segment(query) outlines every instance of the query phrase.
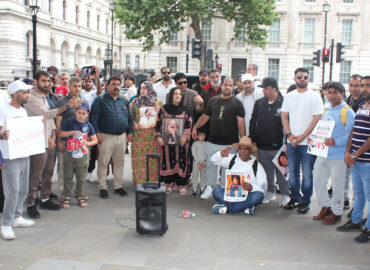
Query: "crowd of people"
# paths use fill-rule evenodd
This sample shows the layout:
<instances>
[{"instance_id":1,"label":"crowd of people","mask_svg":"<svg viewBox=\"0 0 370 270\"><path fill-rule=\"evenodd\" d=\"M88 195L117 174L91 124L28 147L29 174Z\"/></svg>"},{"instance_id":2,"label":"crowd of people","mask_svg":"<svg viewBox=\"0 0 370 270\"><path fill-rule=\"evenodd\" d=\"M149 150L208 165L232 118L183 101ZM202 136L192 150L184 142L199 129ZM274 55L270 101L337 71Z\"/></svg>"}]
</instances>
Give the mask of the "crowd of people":
<instances>
[{"instance_id":1,"label":"crowd of people","mask_svg":"<svg viewBox=\"0 0 370 270\"><path fill-rule=\"evenodd\" d=\"M155 73L135 86L135 76L127 73L124 78L113 76L101 84L98 67L90 67L74 75L42 71L37 72L32 80L14 81L8 87L10 98L2 91L0 97L0 147L2 154L0 161L4 199L0 198L2 214L1 233L4 239L15 239L13 227L29 227L35 224L34 220L41 217L37 207L50 210L68 209L73 196L81 208L87 207L89 198L84 189L85 181L96 182L100 198L109 199L107 176L111 165L114 178L113 193L124 197L127 193L123 186L124 163L127 147L131 148L132 182L139 187L145 182L148 170L149 181L162 182L167 193L178 192L184 196L191 188L193 196L206 200L212 197L217 202L212 209L214 214L239 213L254 215L256 206L276 200L279 191L279 206L287 210L297 209L298 214L306 214L309 210L314 189L321 211L312 217L326 225L338 224L345 210L350 208L350 178L353 186L353 208L346 223L336 228L339 232L356 231L361 233L354 239L358 242L367 242L370 237L370 220L363 217L364 208L370 197L370 76L352 75L349 79L349 97L345 100L346 90L341 82L329 81L323 85L324 103L319 94L309 88L309 70L298 67L293 74L294 84L285 96L280 92L278 82L272 77L258 78L258 65L250 64L246 71L238 74L236 81L230 77L221 78L220 70L200 70L198 82L190 87L185 73L172 74L169 67L161 67L161 80L157 81ZM7 119L42 115L45 140L45 152L12 160L9 156L7 141L13 134L7 128ZM323 141L328 150L327 156L316 156L307 152L315 139L310 135L320 120L334 122L333 133ZM59 197L52 192L52 178L57 161ZM160 153L159 167L156 160L146 160L148 153ZM22 217L25 200L29 219ZM120 94L123 85L129 89L126 97ZM97 180L92 176L97 161ZM73 195L73 176L77 180ZM280 168L274 163L276 156Z\"/></svg>"}]
</instances>

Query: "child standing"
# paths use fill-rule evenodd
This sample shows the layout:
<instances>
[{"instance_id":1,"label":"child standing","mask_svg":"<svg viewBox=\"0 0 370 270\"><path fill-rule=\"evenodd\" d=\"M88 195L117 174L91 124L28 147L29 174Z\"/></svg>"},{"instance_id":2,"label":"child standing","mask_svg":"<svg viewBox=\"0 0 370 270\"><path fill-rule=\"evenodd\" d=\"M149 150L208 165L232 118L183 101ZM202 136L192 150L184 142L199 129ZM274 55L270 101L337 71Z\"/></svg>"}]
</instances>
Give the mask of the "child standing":
<instances>
[{"instance_id":1,"label":"child standing","mask_svg":"<svg viewBox=\"0 0 370 270\"><path fill-rule=\"evenodd\" d=\"M62 196L62 208L69 208L70 198L72 190L73 181L72 180L75 173L76 176L76 182L75 195L80 206L80 207L85 208L87 203L83 193L85 179L87 174L88 156L88 148L97 144L97 138L93 126L88 122L89 108L88 104L84 102L80 106L76 108L76 116L67 120L62 126L59 135L64 141L64 151L63 156L64 190Z\"/></svg>"},{"instance_id":2,"label":"child standing","mask_svg":"<svg viewBox=\"0 0 370 270\"><path fill-rule=\"evenodd\" d=\"M198 140L194 142L191 148L193 157L193 161L192 180L193 191L192 196L195 197L197 196L197 190L199 184L201 192L204 189L205 185L205 170L206 164L205 143L206 133L202 130L198 130Z\"/></svg>"}]
</instances>

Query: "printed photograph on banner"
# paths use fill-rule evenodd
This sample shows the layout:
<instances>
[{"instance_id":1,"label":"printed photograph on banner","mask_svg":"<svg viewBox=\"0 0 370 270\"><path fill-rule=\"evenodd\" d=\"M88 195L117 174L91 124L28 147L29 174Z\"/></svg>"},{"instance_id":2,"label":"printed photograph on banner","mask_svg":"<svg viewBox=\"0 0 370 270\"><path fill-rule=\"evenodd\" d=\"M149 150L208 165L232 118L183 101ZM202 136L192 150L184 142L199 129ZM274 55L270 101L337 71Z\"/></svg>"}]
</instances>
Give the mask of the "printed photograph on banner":
<instances>
[{"instance_id":1,"label":"printed photograph on banner","mask_svg":"<svg viewBox=\"0 0 370 270\"><path fill-rule=\"evenodd\" d=\"M275 156L272 161L288 182L289 177L288 160L287 156L286 145L284 144L279 150Z\"/></svg>"},{"instance_id":2,"label":"printed photograph on banner","mask_svg":"<svg viewBox=\"0 0 370 270\"><path fill-rule=\"evenodd\" d=\"M226 177L225 182L225 187L224 200L232 202L245 201L248 194L248 191L247 191L243 189L243 185L246 181L246 175L242 173L232 172L230 170L226 170L225 177Z\"/></svg>"},{"instance_id":3,"label":"printed photograph on banner","mask_svg":"<svg viewBox=\"0 0 370 270\"><path fill-rule=\"evenodd\" d=\"M172 145L176 145L180 144L180 139L183 133L184 129L184 119L182 118L177 118L165 117L167 118L163 118L162 122L161 131L161 135L165 144Z\"/></svg>"},{"instance_id":4,"label":"printed photograph on banner","mask_svg":"<svg viewBox=\"0 0 370 270\"><path fill-rule=\"evenodd\" d=\"M156 126L157 116L157 111L156 113L155 107L140 107L140 116L139 127L142 128L153 128Z\"/></svg>"},{"instance_id":5,"label":"printed photograph on banner","mask_svg":"<svg viewBox=\"0 0 370 270\"><path fill-rule=\"evenodd\" d=\"M329 148L325 143L326 139L331 137L335 125L335 121L333 121L319 120L317 124L312 132L309 136L308 139L308 148L307 153L318 156L322 157L327 158L328 152L328 148Z\"/></svg>"}]
</instances>

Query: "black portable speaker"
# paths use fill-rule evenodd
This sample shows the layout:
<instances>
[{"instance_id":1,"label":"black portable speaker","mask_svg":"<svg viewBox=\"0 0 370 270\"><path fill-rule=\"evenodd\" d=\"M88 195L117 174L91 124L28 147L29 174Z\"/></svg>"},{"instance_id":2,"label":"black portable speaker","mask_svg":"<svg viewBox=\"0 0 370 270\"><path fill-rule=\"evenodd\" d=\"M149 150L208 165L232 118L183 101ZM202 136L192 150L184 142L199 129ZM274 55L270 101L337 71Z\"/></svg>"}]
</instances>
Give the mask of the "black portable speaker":
<instances>
[{"instance_id":1,"label":"black portable speaker","mask_svg":"<svg viewBox=\"0 0 370 270\"><path fill-rule=\"evenodd\" d=\"M157 234L162 235L166 232L168 228L166 216L166 192L165 187L160 187L159 182L158 184L152 183L148 183L149 173L147 173L147 182L141 187L136 190L136 229L137 233L144 234ZM149 158L157 158L158 164L158 171L159 173L160 154L146 154L147 164L147 168L148 170Z\"/></svg>"}]
</instances>

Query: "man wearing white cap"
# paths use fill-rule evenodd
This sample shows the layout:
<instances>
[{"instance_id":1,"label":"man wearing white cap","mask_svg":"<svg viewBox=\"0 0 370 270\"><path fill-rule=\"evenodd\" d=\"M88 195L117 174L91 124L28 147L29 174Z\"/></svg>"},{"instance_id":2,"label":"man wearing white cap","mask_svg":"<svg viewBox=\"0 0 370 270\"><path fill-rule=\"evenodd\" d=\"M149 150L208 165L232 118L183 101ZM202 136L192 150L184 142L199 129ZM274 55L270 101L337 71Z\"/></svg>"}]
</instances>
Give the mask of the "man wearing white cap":
<instances>
[{"instance_id":1,"label":"man wearing white cap","mask_svg":"<svg viewBox=\"0 0 370 270\"><path fill-rule=\"evenodd\" d=\"M243 91L236 96L242 103L244 107L245 111L245 116L244 121L245 119L246 136L249 136L250 132L249 131L249 124L252 116L254 105L255 102L259 99L264 97L262 92L260 89L256 89L254 85L254 78L252 74L246 73L241 78L241 82L240 87Z\"/></svg>"},{"instance_id":2,"label":"man wearing white cap","mask_svg":"<svg viewBox=\"0 0 370 270\"><path fill-rule=\"evenodd\" d=\"M35 224L33 221L22 218L23 207L28 191L29 169L29 156L10 160L9 158L6 139L7 141L12 135L7 128L7 119L10 118L28 117L26 110L20 106L28 102L29 94L29 90L34 87L31 85L27 85L19 80L10 84L8 88L12 98L10 103L0 109L0 149L4 155L5 167L2 172L5 199L1 225L1 233L4 239L11 240L15 238L15 235L11 227L29 227Z\"/></svg>"}]
</instances>

